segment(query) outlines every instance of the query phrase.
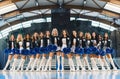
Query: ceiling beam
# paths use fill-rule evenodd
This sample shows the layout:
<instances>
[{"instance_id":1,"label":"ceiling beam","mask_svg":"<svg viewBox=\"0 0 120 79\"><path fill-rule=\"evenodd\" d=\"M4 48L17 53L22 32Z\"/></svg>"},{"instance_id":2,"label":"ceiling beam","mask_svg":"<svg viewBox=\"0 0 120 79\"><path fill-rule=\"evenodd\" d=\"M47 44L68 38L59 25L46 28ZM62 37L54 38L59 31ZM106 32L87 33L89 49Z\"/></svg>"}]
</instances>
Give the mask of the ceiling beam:
<instances>
[{"instance_id":1,"label":"ceiling beam","mask_svg":"<svg viewBox=\"0 0 120 79\"><path fill-rule=\"evenodd\" d=\"M120 5L120 0L102 0L100 1L110 2L114 4Z\"/></svg>"},{"instance_id":2,"label":"ceiling beam","mask_svg":"<svg viewBox=\"0 0 120 79\"><path fill-rule=\"evenodd\" d=\"M117 16L118 16L119 19L120 15L119 13L118 13L107 10L103 9L96 8L84 6L76 5L66 5L62 6L65 8L76 9L80 9L89 10L93 12L93 11L96 12L102 13L104 11L108 12ZM19 10L20 12L21 13L28 12L41 9L47 9L58 8L60 6L56 5L45 5L43 6L37 6L29 8L27 8ZM8 14L7 12L6 14ZM4 13L3 15L5 15ZM10 12L9 11L9 13L10 13ZM107 15L107 14L106 13L106 15ZM2 15L1 14L1 16L2 16ZM108 14L108 16L109 16L109 15ZM114 16L113 15L113 17L114 17Z\"/></svg>"},{"instance_id":3,"label":"ceiling beam","mask_svg":"<svg viewBox=\"0 0 120 79\"><path fill-rule=\"evenodd\" d=\"M7 24L0 27L0 31L5 29L9 27L17 24L23 22L31 20L37 19L41 17L40 15L36 15L38 16L27 17L24 19L23 17L22 19L11 22L10 21L10 26ZM104 23L108 25L112 25L110 24L113 23L107 20L95 17L84 15L75 14L71 14L71 17L77 17L84 18L96 21ZM51 17L51 14L45 14L42 16L47 17ZM114 23L113 26L117 28L118 27L120 26Z\"/></svg>"},{"instance_id":4,"label":"ceiling beam","mask_svg":"<svg viewBox=\"0 0 120 79\"><path fill-rule=\"evenodd\" d=\"M88 10L97 12L101 13L103 10L109 12L113 14L119 15L120 17L120 14L118 13L107 10L96 8L84 6L76 5L64 5L63 7L67 8L80 9ZM47 5L43 6L38 6L30 8L22 9L19 11L22 12L20 13L27 12L40 9L50 9L60 7L57 5Z\"/></svg>"},{"instance_id":5,"label":"ceiling beam","mask_svg":"<svg viewBox=\"0 0 120 79\"><path fill-rule=\"evenodd\" d=\"M13 3L11 1L7 0L0 2L0 7Z\"/></svg>"}]
</instances>

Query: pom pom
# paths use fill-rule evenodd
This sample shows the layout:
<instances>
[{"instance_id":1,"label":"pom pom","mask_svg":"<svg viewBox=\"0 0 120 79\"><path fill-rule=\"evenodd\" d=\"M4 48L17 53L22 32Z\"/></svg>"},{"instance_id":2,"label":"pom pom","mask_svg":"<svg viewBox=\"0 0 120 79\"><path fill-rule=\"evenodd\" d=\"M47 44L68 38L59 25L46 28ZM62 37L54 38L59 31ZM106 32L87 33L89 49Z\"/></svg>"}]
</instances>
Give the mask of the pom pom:
<instances>
[{"instance_id":1,"label":"pom pom","mask_svg":"<svg viewBox=\"0 0 120 79\"><path fill-rule=\"evenodd\" d=\"M65 48L64 47L63 52L66 54L70 53L71 49L69 48Z\"/></svg>"},{"instance_id":2,"label":"pom pom","mask_svg":"<svg viewBox=\"0 0 120 79\"><path fill-rule=\"evenodd\" d=\"M92 53L92 49L90 48L85 48L85 53L87 54L91 54Z\"/></svg>"},{"instance_id":3,"label":"pom pom","mask_svg":"<svg viewBox=\"0 0 120 79\"><path fill-rule=\"evenodd\" d=\"M40 47L39 50L40 55L41 54L45 52L45 48L44 47Z\"/></svg>"},{"instance_id":4,"label":"pom pom","mask_svg":"<svg viewBox=\"0 0 120 79\"><path fill-rule=\"evenodd\" d=\"M29 54L29 50L25 49L23 49L21 54L24 55L28 55Z\"/></svg>"},{"instance_id":5,"label":"pom pom","mask_svg":"<svg viewBox=\"0 0 120 79\"><path fill-rule=\"evenodd\" d=\"M20 53L19 49L15 49L15 54L20 54Z\"/></svg>"},{"instance_id":6,"label":"pom pom","mask_svg":"<svg viewBox=\"0 0 120 79\"><path fill-rule=\"evenodd\" d=\"M10 49L6 49L3 51L7 54L10 53Z\"/></svg>"},{"instance_id":7,"label":"pom pom","mask_svg":"<svg viewBox=\"0 0 120 79\"><path fill-rule=\"evenodd\" d=\"M98 51L99 50L95 47L92 47L92 51L95 55Z\"/></svg>"},{"instance_id":8,"label":"pom pom","mask_svg":"<svg viewBox=\"0 0 120 79\"><path fill-rule=\"evenodd\" d=\"M35 55L36 53L34 49L31 49L30 51L30 55Z\"/></svg>"},{"instance_id":9,"label":"pom pom","mask_svg":"<svg viewBox=\"0 0 120 79\"><path fill-rule=\"evenodd\" d=\"M99 50L101 56L105 56L106 54L106 52L101 49L100 48L100 52Z\"/></svg>"},{"instance_id":10,"label":"pom pom","mask_svg":"<svg viewBox=\"0 0 120 79\"><path fill-rule=\"evenodd\" d=\"M35 47L34 50L36 53L39 53L39 48L37 47Z\"/></svg>"},{"instance_id":11,"label":"pom pom","mask_svg":"<svg viewBox=\"0 0 120 79\"><path fill-rule=\"evenodd\" d=\"M53 45L52 47L52 51L54 51L54 53L57 49L57 46Z\"/></svg>"},{"instance_id":12,"label":"pom pom","mask_svg":"<svg viewBox=\"0 0 120 79\"><path fill-rule=\"evenodd\" d=\"M76 48L75 51L76 54L84 54L84 49L82 48Z\"/></svg>"},{"instance_id":13,"label":"pom pom","mask_svg":"<svg viewBox=\"0 0 120 79\"><path fill-rule=\"evenodd\" d=\"M113 49L109 48L107 48L106 51L106 53L112 54L113 53Z\"/></svg>"}]
</instances>

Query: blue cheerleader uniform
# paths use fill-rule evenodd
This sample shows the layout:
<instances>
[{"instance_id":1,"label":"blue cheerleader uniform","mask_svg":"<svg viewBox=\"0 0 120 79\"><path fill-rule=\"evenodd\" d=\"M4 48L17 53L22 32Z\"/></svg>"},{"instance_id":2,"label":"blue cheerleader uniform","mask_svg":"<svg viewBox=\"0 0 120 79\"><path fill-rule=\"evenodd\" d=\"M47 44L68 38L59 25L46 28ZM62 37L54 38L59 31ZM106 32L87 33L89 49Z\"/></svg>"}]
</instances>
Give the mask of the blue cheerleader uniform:
<instances>
[{"instance_id":1,"label":"blue cheerleader uniform","mask_svg":"<svg viewBox=\"0 0 120 79\"><path fill-rule=\"evenodd\" d=\"M33 41L32 40L31 52L30 54L32 55L36 55L38 53L39 55L39 40L37 39Z\"/></svg>"},{"instance_id":2,"label":"blue cheerleader uniform","mask_svg":"<svg viewBox=\"0 0 120 79\"><path fill-rule=\"evenodd\" d=\"M43 54L45 51L44 42L44 38L40 38L38 43L39 45L39 54Z\"/></svg>"},{"instance_id":3,"label":"blue cheerleader uniform","mask_svg":"<svg viewBox=\"0 0 120 79\"><path fill-rule=\"evenodd\" d=\"M76 55L77 54L81 54L80 55L84 54L84 48L86 45L86 39L85 39L82 37L81 36L78 40L78 45L75 50Z\"/></svg>"},{"instance_id":4,"label":"blue cheerleader uniform","mask_svg":"<svg viewBox=\"0 0 120 79\"><path fill-rule=\"evenodd\" d=\"M31 51L31 40L24 40L23 45L24 49L22 54L25 55L30 55Z\"/></svg>"},{"instance_id":5,"label":"blue cheerleader uniform","mask_svg":"<svg viewBox=\"0 0 120 79\"><path fill-rule=\"evenodd\" d=\"M105 38L102 42L102 46L105 53L108 54L112 54L113 53L113 49L111 47L112 43L111 45L112 41L109 39L105 40Z\"/></svg>"},{"instance_id":6,"label":"blue cheerleader uniform","mask_svg":"<svg viewBox=\"0 0 120 79\"><path fill-rule=\"evenodd\" d=\"M51 36L52 49L50 50L53 52L60 51L60 43L59 45L60 38L57 36Z\"/></svg>"},{"instance_id":7,"label":"blue cheerleader uniform","mask_svg":"<svg viewBox=\"0 0 120 79\"><path fill-rule=\"evenodd\" d=\"M69 43L70 42L70 38L68 37L61 37L60 39L60 43L61 51L66 54L69 54L71 51Z\"/></svg>"},{"instance_id":8,"label":"blue cheerleader uniform","mask_svg":"<svg viewBox=\"0 0 120 79\"><path fill-rule=\"evenodd\" d=\"M79 44L79 38L78 37L74 37L74 35L71 39L70 48L71 46L71 52L77 54L75 51L76 47L77 48Z\"/></svg>"},{"instance_id":9,"label":"blue cheerleader uniform","mask_svg":"<svg viewBox=\"0 0 120 79\"><path fill-rule=\"evenodd\" d=\"M92 52L91 44L91 40L87 39L86 40L86 46L84 50L84 53L87 54L91 54Z\"/></svg>"},{"instance_id":10,"label":"blue cheerleader uniform","mask_svg":"<svg viewBox=\"0 0 120 79\"><path fill-rule=\"evenodd\" d=\"M14 41L8 41L8 48L5 49L5 53L10 54L15 54L16 51L15 46L16 42Z\"/></svg>"},{"instance_id":11,"label":"blue cheerleader uniform","mask_svg":"<svg viewBox=\"0 0 120 79\"><path fill-rule=\"evenodd\" d=\"M105 55L105 51L104 53L102 45L102 40L99 40L97 46L98 50L99 51L95 54L99 56L104 56Z\"/></svg>"},{"instance_id":12,"label":"blue cheerleader uniform","mask_svg":"<svg viewBox=\"0 0 120 79\"><path fill-rule=\"evenodd\" d=\"M23 45L23 41L20 41L16 43L17 51L16 49L16 54L24 54L23 50L24 51Z\"/></svg>"},{"instance_id":13,"label":"blue cheerleader uniform","mask_svg":"<svg viewBox=\"0 0 120 79\"><path fill-rule=\"evenodd\" d=\"M50 52L52 52L51 48L52 49L51 39L51 35L49 38L45 37L44 40L44 42L45 52L43 53L48 54Z\"/></svg>"},{"instance_id":14,"label":"blue cheerleader uniform","mask_svg":"<svg viewBox=\"0 0 120 79\"><path fill-rule=\"evenodd\" d=\"M98 41L96 37L91 39L91 44L92 54L97 54L98 52L97 45Z\"/></svg>"}]
</instances>

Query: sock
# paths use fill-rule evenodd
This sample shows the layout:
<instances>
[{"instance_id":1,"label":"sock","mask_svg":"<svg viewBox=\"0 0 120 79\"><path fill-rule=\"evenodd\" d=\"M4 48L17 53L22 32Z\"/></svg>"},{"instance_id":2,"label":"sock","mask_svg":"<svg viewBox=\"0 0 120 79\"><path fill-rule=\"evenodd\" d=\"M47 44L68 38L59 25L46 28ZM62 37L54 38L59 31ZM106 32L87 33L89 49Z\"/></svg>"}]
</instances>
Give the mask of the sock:
<instances>
[{"instance_id":1,"label":"sock","mask_svg":"<svg viewBox=\"0 0 120 79\"><path fill-rule=\"evenodd\" d=\"M17 60L19 60L15 58L13 62L11 70L15 70L16 68Z\"/></svg>"},{"instance_id":2,"label":"sock","mask_svg":"<svg viewBox=\"0 0 120 79\"><path fill-rule=\"evenodd\" d=\"M64 57L62 57L61 66L62 64L62 70L64 70Z\"/></svg>"},{"instance_id":3,"label":"sock","mask_svg":"<svg viewBox=\"0 0 120 79\"><path fill-rule=\"evenodd\" d=\"M58 66L57 70L60 70L60 56L57 56L57 62Z\"/></svg>"},{"instance_id":4,"label":"sock","mask_svg":"<svg viewBox=\"0 0 120 79\"><path fill-rule=\"evenodd\" d=\"M46 71L49 65L50 68L50 64L52 63L50 63L52 59L52 57L49 57L49 58L46 64L45 69Z\"/></svg>"},{"instance_id":5,"label":"sock","mask_svg":"<svg viewBox=\"0 0 120 79\"><path fill-rule=\"evenodd\" d=\"M32 63L34 60L34 58L30 58L30 60L26 69L27 70L31 67Z\"/></svg>"},{"instance_id":6,"label":"sock","mask_svg":"<svg viewBox=\"0 0 120 79\"><path fill-rule=\"evenodd\" d=\"M88 67L88 69L91 69L89 64L88 61L87 57L84 57L84 59Z\"/></svg>"},{"instance_id":7,"label":"sock","mask_svg":"<svg viewBox=\"0 0 120 79\"><path fill-rule=\"evenodd\" d=\"M6 70L8 66L9 65L11 60L8 59L6 64L4 68L4 70Z\"/></svg>"},{"instance_id":8,"label":"sock","mask_svg":"<svg viewBox=\"0 0 120 79\"><path fill-rule=\"evenodd\" d=\"M72 58L68 59L70 60L70 64L72 68L72 70L75 70L74 65Z\"/></svg>"},{"instance_id":9,"label":"sock","mask_svg":"<svg viewBox=\"0 0 120 79\"><path fill-rule=\"evenodd\" d=\"M77 69L78 70L79 70L79 66L80 66L78 59L79 61L79 57L76 57Z\"/></svg>"},{"instance_id":10,"label":"sock","mask_svg":"<svg viewBox=\"0 0 120 79\"><path fill-rule=\"evenodd\" d=\"M40 59L36 58L32 66L31 70L34 70L35 65L36 65L39 60Z\"/></svg>"},{"instance_id":11,"label":"sock","mask_svg":"<svg viewBox=\"0 0 120 79\"><path fill-rule=\"evenodd\" d=\"M95 61L94 58L89 58L91 59L92 69L97 69L97 66Z\"/></svg>"},{"instance_id":12,"label":"sock","mask_svg":"<svg viewBox=\"0 0 120 79\"><path fill-rule=\"evenodd\" d=\"M116 69L115 65L112 58L109 58L109 60L111 64L113 67L113 69Z\"/></svg>"},{"instance_id":13,"label":"sock","mask_svg":"<svg viewBox=\"0 0 120 79\"><path fill-rule=\"evenodd\" d=\"M18 70L24 65L25 59L21 59L20 63L17 69Z\"/></svg>"}]
</instances>

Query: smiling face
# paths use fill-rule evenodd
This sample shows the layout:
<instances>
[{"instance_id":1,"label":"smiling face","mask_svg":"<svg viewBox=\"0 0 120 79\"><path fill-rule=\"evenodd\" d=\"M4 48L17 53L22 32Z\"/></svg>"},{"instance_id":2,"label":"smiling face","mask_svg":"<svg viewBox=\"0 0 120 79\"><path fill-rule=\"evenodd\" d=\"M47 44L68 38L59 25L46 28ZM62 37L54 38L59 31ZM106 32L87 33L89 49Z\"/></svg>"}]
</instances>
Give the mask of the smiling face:
<instances>
[{"instance_id":1,"label":"smiling face","mask_svg":"<svg viewBox=\"0 0 120 79\"><path fill-rule=\"evenodd\" d=\"M10 40L13 41L14 41L15 37L14 39L14 35L11 35Z\"/></svg>"},{"instance_id":2,"label":"smiling face","mask_svg":"<svg viewBox=\"0 0 120 79\"><path fill-rule=\"evenodd\" d=\"M83 32L79 32L79 37L83 37Z\"/></svg>"},{"instance_id":3,"label":"smiling face","mask_svg":"<svg viewBox=\"0 0 120 79\"><path fill-rule=\"evenodd\" d=\"M50 31L46 31L46 36L50 36Z\"/></svg>"},{"instance_id":4,"label":"smiling face","mask_svg":"<svg viewBox=\"0 0 120 79\"><path fill-rule=\"evenodd\" d=\"M23 39L22 34L18 34L17 39L17 41L23 41Z\"/></svg>"},{"instance_id":5,"label":"smiling face","mask_svg":"<svg viewBox=\"0 0 120 79\"><path fill-rule=\"evenodd\" d=\"M67 34L66 30L63 30L62 32L64 38L65 36L66 38Z\"/></svg>"},{"instance_id":6,"label":"smiling face","mask_svg":"<svg viewBox=\"0 0 120 79\"><path fill-rule=\"evenodd\" d=\"M28 33L26 36L26 39L30 39L30 35Z\"/></svg>"},{"instance_id":7,"label":"smiling face","mask_svg":"<svg viewBox=\"0 0 120 79\"><path fill-rule=\"evenodd\" d=\"M77 36L77 32L76 31L72 31L73 36L77 37L75 36Z\"/></svg>"},{"instance_id":8,"label":"smiling face","mask_svg":"<svg viewBox=\"0 0 120 79\"><path fill-rule=\"evenodd\" d=\"M43 32L40 32L39 36L42 37L44 36Z\"/></svg>"},{"instance_id":9,"label":"smiling face","mask_svg":"<svg viewBox=\"0 0 120 79\"><path fill-rule=\"evenodd\" d=\"M55 27L52 31L52 35L54 36L58 36L58 31Z\"/></svg>"},{"instance_id":10,"label":"smiling face","mask_svg":"<svg viewBox=\"0 0 120 79\"><path fill-rule=\"evenodd\" d=\"M95 37L96 35L95 31L94 33L93 31L92 36Z\"/></svg>"}]
</instances>

